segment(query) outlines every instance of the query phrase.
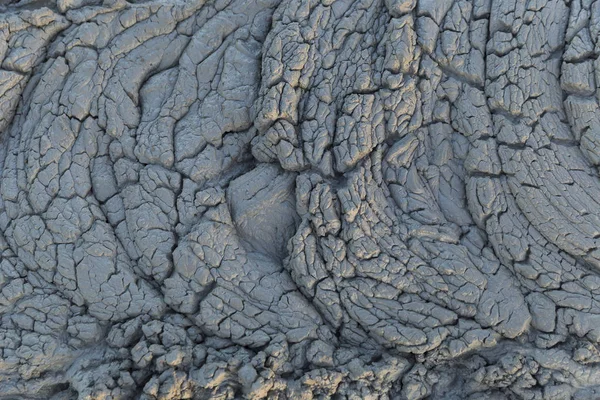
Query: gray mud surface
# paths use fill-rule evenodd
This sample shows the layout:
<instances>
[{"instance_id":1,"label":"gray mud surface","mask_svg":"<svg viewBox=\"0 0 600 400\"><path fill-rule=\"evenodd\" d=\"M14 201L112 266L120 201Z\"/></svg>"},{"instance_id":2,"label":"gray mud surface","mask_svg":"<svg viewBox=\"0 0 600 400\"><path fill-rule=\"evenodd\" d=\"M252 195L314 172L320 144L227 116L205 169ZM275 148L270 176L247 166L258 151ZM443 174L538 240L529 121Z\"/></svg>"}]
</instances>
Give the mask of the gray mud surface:
<instances>
[{"instance_id":1,"label":"gray mud surface","mask_svg":"<svg viewBox=\"0 0 600 400\"><path fill-rule=\"evenodd\" d=\"M300 399L453 399L593 400L600 396L600 0L20 0L1 0L0 5L0 399L102 400L107 399Z\"/></svg>"}]
</instances>

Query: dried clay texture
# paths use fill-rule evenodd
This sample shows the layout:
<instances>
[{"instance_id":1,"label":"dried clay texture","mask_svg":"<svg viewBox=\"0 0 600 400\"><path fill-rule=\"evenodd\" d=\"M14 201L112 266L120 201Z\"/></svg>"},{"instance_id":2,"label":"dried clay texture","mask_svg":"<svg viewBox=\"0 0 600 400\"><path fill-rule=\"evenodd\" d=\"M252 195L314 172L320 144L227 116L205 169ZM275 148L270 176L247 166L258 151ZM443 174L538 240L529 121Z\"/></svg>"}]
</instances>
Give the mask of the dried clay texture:
<instances>
[{"instance_id":1,"label":"dried clay texture","mask_svg":"<svg viewBox=\"0 0 600 400\"><path fill-rule=\"evenodd\" d=\"M0 399L91 399L300 399L599 399L600 385L600 0L41 0L3 0L0 9Z\"/></svg>"}]
</instances>

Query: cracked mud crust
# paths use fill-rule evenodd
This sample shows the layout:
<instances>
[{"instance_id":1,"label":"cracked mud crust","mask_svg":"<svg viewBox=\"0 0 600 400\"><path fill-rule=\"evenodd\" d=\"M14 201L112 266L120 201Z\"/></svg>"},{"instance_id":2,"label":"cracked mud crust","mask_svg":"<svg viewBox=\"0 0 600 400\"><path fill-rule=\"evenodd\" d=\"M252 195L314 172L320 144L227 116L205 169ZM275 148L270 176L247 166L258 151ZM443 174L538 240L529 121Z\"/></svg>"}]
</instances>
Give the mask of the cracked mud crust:
<instances>
[{"instance_id":1,"label":"cracked mud crust","mask_svg":"<svg viewBox=\"0 0 600 400\"><path fill-rule=\"evenodd\" d=\"M348 399L461 399L593 400L600 396L600 0L0 0L0 400L207 399Z\"/></svg>"}]
</instances>

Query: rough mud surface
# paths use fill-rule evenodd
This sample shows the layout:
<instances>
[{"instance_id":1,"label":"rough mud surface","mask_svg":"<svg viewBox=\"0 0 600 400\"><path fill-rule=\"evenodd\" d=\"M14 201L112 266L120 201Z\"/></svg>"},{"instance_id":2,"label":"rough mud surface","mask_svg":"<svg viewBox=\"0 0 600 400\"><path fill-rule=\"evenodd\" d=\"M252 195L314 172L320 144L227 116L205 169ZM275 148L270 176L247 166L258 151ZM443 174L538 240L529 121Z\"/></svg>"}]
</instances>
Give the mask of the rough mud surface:
<instances>
[{"instance_id":1,"label":"rough mud surface","mask_svg":"<svg viewBox=\"0 0 600 400\"><path fill-rule=\"evenodd\" d=\"M600 0L106 0L0 1L0 399L553 399L598 399L600 388Z\"/></svg>"}]
</instances>

